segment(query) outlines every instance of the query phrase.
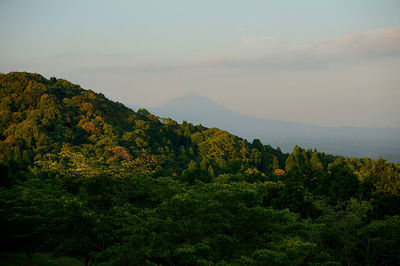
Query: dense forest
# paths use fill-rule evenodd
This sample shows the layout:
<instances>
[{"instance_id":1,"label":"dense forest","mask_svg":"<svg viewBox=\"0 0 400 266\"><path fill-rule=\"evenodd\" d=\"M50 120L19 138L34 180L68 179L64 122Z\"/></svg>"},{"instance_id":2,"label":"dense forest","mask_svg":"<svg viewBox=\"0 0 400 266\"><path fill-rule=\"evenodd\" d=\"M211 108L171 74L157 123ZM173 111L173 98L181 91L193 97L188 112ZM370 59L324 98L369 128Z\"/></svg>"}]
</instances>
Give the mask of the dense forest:
<instances>
[{"instance_id":1,"label":"dense forest","mask_svg":"<svg viewBox=\"0 0 400 266\"><path fill-rule=\"evenodd\" d=\"M47 79L38 74L22 73L0 74L0 223L2 251L24 251L29 257L40 251L50 252L55 257L65 255L78 258L87 265L374 265L397 265L400 260L400 165L366 158L346 158L303 149L297 145L290 155L256 140L249 142L225 131L184 122L180 124L169 118L158 118L142 108L135 112L122 104L110 101L102 95L55 77Z\"/></svg>"}]
</instances>

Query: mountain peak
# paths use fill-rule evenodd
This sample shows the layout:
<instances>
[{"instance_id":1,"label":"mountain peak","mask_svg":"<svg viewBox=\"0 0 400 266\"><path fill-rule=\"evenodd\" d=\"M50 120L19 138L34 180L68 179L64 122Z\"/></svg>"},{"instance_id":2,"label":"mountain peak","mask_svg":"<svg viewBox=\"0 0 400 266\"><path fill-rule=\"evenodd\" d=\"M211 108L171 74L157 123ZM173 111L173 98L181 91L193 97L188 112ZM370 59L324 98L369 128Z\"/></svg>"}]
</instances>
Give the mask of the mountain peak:
<instances>
[{"instance_id":1,"label":"mountain peak","mask_svg":"<svg viewBox=\"0 0 400 266\"><path fill-rule=\"evenodd\" d=\"M205 107L209 108L212 107L220 109L223 109L224 107L218 103L207 97L196 93L194 92L190 92L183 95L184 96L177 97L171 100L157 108L158 109L163 109L167 108L168 109L172 108L175 109L179 107L179 108L183 108L188 111L202 111Z\"/></svg>"},{"instance_id":2,"label":"mountain peak","mask_svg":"<svg viewBox=\"0 0 400 266\"><path fill-rule=\"evenodd\" d=\"M201 97L199 98L204 97L206 96L203 96L195 92L191 91L192 92L189 92L185 94L182 96L180 97Z\"/></svg>"},{"instance_id":3,"label":"mountain peak","mask_svg":"<svg viewBox=\"0 0 400 266\"><path fill-rule=\"evenodd\" d=\"M180 96L175 98L170 101L172 101L178 99L190 100L205 101L210 101L215 103L217 102L215 102L206 96L201 95L195 92L192 92L192 91Z\"/></svg>"}]
</instances>

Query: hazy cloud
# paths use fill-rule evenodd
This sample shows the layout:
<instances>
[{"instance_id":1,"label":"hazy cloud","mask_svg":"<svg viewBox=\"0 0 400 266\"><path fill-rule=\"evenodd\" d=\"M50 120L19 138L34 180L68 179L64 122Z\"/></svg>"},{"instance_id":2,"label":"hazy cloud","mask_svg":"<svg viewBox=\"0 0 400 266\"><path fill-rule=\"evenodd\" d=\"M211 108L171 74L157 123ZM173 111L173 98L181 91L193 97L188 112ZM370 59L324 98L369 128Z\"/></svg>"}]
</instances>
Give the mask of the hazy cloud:
<instances>
[{"instance_id":1,"label":"hazy cloud","mask_svg":"<svg viewBox=\"0 0 400 266\"><path fill-rule=\"evenodd\" d=\"M364 33L358 32L354 32L349 34L338 40L326 40L313 44L296 47L282 47L276 48L276 52L268 55L244 59L227 59L214 65L214 66L235 67L260 67L284 69L288 69L307 70L317 68L326 67L336 64L350 64L365 60L382 57L400 56L400 29L396 28L389 28L377 31ZM264 37L258 37L242 36L241 40L249 44L261 43L265 42L268 45L280 43L272 38Z\"/></svg>"},{"instance_id":2,"label":"hazy cloud","mask_svg":"<svg viewBox=\"0 0 400 266\"><path fill-rule=\"evenodd\" d=\"M32 65L37 67L50 65L54 71L68 72L105 73L105 72L134 74L146 72L151 73L164 73L173 71L203 69L218 69L241 68L249 69L256 68L283 71L309 71L336 66L342 66L356 64L385 57L395 57L400 56L400 28L387 28L380 30L365 32L353 32L337 40L325 40L305 45L296 45L288 46L271 37L263 36L240 35L238 39L239 45L238 51L228 56L212 57L197 61L188 59L187 62L151 62L137 54L129 53L107 54L90 53L82 54L75 52L67 52L50 56L44 60L38 60L34 59Z\"/></svg>"},{"instance_id":3,"label":"hazy cloud","mask_svg":"<svg viewBox=\"0 0 400 266\"><path fill-rule=\"evenodd\" d=\"M396 28L389 28L378 32L368 33L353 32L337 42L336 44L337 48L349 54L357 56L375 57L378 56L396 56L400 55L400 29Z\"/></svg>"},{"instance_id":4,"label":"hazy cloud","mask_svg":"<svg viewBox=\"0 0 400 266\"><path fill-rule=\"evenodd\" d=\"M389 28L381 30L363 33L359 32L354 32L347 35L340 39L334 40L325 40L307 45L286 47L277 40L272 37L264 36L254 36L244 35L240 36L240 42L248 46L246 49L252 49L252 46L265 46L268 50L268 54L263 54L246 58L243 55L239 58L225 56L210 58L200 61L170 64L146 63L138 63L125 61L124 65L110 65L107 59L107 66L102 67L100 63L96 66L82 66L85 70L104 71L152 72L173 71L183 69L208 68L265 68L281 70L309 70L329 67L335 65L348 64L352 64L376 58L400 55L400 29L396 28ZM245 55L246 50L242 51Z\"/></svg>"}]
</instances>

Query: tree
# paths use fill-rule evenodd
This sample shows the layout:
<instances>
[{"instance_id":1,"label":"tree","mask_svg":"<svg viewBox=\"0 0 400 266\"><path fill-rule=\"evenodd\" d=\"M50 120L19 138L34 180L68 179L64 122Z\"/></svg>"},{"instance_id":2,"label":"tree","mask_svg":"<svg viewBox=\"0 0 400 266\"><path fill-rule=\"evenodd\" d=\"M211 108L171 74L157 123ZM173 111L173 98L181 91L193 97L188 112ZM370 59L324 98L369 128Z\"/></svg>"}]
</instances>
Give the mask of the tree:
<instances>
[{"instance_id":1,"label":"tree","mask_svg":"<svg viewBox=\"0 0 400 266\"><path fill-rule=\"evenodd\" d=\"M275 170L280 168L279 163L277 156L274 155L273 158L272 166L272 170L276 171Z\"/></svg>"},{"instance_id":2,"label":"tree","mask_svg":"<svg viewBox=\"0 0 400 266\"><path fill-rule=\"evenodd\" d=\"M198 168L197 163L193 160L191 160L188 166L188 170L190 171L194 171L198 170Z\"/></svg>"},{"instance_id":3,"label":"tree","mask_svg":"<svg viewBox=\"0 0 400 266\"><path fill-rule=\"evenodd\" d=\"M318 156L318 153L317 152L313 152L311 157L310 162L312 166L313 167L317 169L323 170L324 168Z\"/></svg>"},{"instance_id":4,"label":"tree","mask_svg":"<svg viewBox=\"0 0 400 266\"><path fill-rule=\"evenodd\" d=\"M364 257L364 265L396 265L400 260L400 216L387 217L383 220L375 220L359 230L360 239L362 240L362 246L364 249L362 253Z\"/></svg>"},{"instance_id":5,"label":"tree","mask_svg":"<svg viewBox=\"0 0 400 266\"><path fill-rule=\"evenodd\" d=\"M367 202L358 202L356 199L352 198L344 204L340 203L336 206L333 207L328 205L325 201L318 201L316 206L323 214L316 220L320 222L324 225L322 234L322 245L326 246L336 252L337 252L336 257L340 258L342 264L353 265L359 260L358 257L361 252L360 247L360 239L358 235L359 230L366 224L367 213L371 210L371 205Z\"/></svg>"},{"instance_id":6,"label":"tree","mask_svg":"<svg viewBox=\"0 0 400 266\"><path fill-rule=\"evenodd\" d=\"M324 185L329 188L328 195L335 201L347 201L352 197L356 197L359 195L355 194L359 191L360 184L356 176L350 168L347 163L343 158L339 158L334 162L328 165L328 185Z\"/></svg>"},{"instance_id":7,"label":"tree","mask_svg":"<svg viewBox=\"0 0 400 266\"><path fill-rule=\"evenodd\" d=\"M285 166L285 171L288 172L296 166L296 162L293 156L294 155L289 155L289 156L286 161Z\"/></svg>"},{"instance_id":8,"label":"tree","mask_svg":"<svg viewBox=\"0 0 400 266\"><path fill-rule=\"evenodd\" d=\"M208 167L207 169L207 167L209 163L208 159L207 158L203 158L201 162L200 163L200 170L203 172L207 172Z\"/></svg>"}]
</instances>

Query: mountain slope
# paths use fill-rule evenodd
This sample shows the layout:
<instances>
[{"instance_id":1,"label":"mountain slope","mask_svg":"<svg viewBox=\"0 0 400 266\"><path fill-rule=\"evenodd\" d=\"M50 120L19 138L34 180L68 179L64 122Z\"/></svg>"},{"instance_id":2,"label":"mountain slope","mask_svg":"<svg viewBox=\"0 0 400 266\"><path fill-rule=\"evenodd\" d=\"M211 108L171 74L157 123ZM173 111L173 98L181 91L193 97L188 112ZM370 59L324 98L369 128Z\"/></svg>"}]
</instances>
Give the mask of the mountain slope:
<instances>
[{"instance_id":1,"label":"mountain slope","mask_svg":"<svg viewBox=\"0 0 400 266\"><path fill-rule=\"evenodd\" d=\"M46 79L40 75L27 73L0 74L0 236L0 251L25 252L31 259L36 251L46 252L53 257L65 255L79 259L87 265L303 265L335 264L358 265L380 264L395 265L400 253L400 196L400 165L387 163L383 160L344 158L295 147L290 156L257 140L250 143L223 130L198 126L185 122L179 124L170 119L160 119L145 110L134 111L101 95L60 79Z\"/></svg>"},{"instance_id":2,"label":"mountain slope","mask_svg":"<svg viewBox=\"0 0 400 266\"><path fill-rule=\"evenodd\" d=\"M210 127L216 127L224 129L237 135L250 140L258 137L262 142L275 146L279 146L286 152L290 152L295 145L300 145L306 148L317 149L324 152L341 155L364 157L364 156L375 157L391 154L396 154L400 149L400 129L394 128L363 128L347 126L341 127L327 127L300 123L261 119L251 117L235 112L229 110L208 98L194 93L190 93L180 97L176 98L156 108L147 108L153 113L162 117L172 117L178 121L186 120L195 124L201 124Z\"/></svg>"},{"instance_id":3,"label":"mountain slope","mask_svg":"<svg viewBox=\"0 0 400 266\"><path fill-rule=\"evenodd\" d=\"M83 173L94 175L104 172L114 175L121 175L125 173L165 175L180 175L187 169L198 170L196 178L210 177L209 172L214 174L244 170L255 167L263 171L271 171L270 166L276 157L280 164L283 169L286 156L279 151L263 145L255 146L227 132L214 128L210 129L186 123L179 124L170 119L161 120L144 110L136 112L119 103L112 102L100 94L87 90L61 79L52 78L48 80L38 74L22 73L0 74L0 160L22 160L27 163L59 172L67 171L66 174L79 176ZM260 155L262 160L256 159Z\"/></svg>"}]
</instances>

